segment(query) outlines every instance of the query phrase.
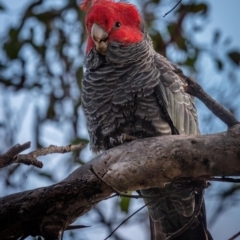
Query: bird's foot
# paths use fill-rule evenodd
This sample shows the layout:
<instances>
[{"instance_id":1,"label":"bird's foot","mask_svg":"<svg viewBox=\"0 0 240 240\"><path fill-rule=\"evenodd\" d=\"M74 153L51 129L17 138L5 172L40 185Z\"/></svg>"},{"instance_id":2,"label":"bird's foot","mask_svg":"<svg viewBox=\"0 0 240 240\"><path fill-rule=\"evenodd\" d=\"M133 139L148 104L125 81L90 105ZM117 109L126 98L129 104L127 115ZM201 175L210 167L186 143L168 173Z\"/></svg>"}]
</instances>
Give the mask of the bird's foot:
<instances>
[{"instance_id":1,"label":"bird's foot","mask_svg":"<svg viewBox=\"0 0 240 240\"><path fill-rule=\"evenodd\" d=\"M129 142L135 140L137 140L137 137L123 133L123 134L120 135L119 140L121 144L126 143L124 142Z\"/></svg>"},{"instance_id":2,"label":"bird's foot","mask_svg":"<svg viewBox=\"0 0 240 240\"><path fill-rule=\"evenodd\" d=\"M119 145L118 139L116 138L114 138L110 137L109 140L110 145L109 148L114 147L118 145Z\"/></svg>"},{"instance_id":3,"label":"bird's foot","mask_svg":"<svg viewBox=\"0 0 240 240\"><path fill-rule=\"evenodd\" d=\"M129 142L137 139L137 137L123 133L122 135L121 133L121 135L114 138L112 137L109 138L109 142L110 146L109 148L117 146L122 144L126 142Z\"/></svg>"}]
</instances>

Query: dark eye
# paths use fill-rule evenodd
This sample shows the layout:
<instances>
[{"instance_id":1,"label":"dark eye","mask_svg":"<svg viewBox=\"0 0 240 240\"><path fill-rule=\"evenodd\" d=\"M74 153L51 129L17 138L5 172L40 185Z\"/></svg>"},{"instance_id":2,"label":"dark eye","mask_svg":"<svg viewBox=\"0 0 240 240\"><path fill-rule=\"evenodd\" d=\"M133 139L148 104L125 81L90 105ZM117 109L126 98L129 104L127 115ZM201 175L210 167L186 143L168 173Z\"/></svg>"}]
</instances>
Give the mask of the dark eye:
<instances>
[{"instance_id":1,"label":"dark eye","mask_svg":"<svg viewBox=\"0 0 240 240\"><path fill-rule=\"evenodd\" d=\"M115 27L119 28L121 25L121 23L120 22L116 22L115 25Z\"/></svg>"}]
</instances>

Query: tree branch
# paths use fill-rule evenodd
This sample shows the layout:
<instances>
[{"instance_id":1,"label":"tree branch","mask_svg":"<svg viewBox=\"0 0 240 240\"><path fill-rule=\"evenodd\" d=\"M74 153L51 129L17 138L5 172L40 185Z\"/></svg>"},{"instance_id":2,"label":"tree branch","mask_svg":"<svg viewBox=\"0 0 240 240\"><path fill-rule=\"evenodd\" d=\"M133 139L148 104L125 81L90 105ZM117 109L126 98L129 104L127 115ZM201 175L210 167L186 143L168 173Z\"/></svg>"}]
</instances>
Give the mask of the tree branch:
<instances>
[{"instance_id":1,"label":"tree branch","mask_svg":"<svg viewBox=\"0 0 240 240\"><path fill-rule=\"evenodd\" d=\"M27 165L31 165L35 166L41 169L43 165L41 161L37 160L37 157L42 156L49 154L56 153L65 153L78 150L82 150L85 146L85 144L84 143L80 143L77 145L71 145L59 147L57 146L51 145L48 147L39 149L31 152L27 154L22 154L20 155L19 153L29 148L30 148L31 144L32 143L28 142L22 145L18 144L14 146L5 153L1 155L0 156L0 168L2 168L14 163L22 163Z\"/></svg>"},{"instance_id":2,"label":"tree branch","mask_svg":"<svg viewBox=\"0 0 240 240\"><path fill-rule=\"evenodd\" d=\"M30 148L31 144L31 142L27 142L21 145L19 144L17 144L11 148L5 153L4 154L0 154L0 168L6 167L7 166L13 163L16 163L16 156L20 153L24 151L29 148Z\"/></svg>"},{"instance_id":3,"label":"tree branch","mask_svg":"<svg viewBox=\"0 0 240 240\"><path fill-rule=\"evenodd\" d=\"M74 221L78 217L84 214L92 208L98 202L110 196L115 189L119 192L123 192L154 187L163 187L164 183L176 180L180 178L205 179L209 179L213 176L240 176L240 123L226 132L211 135L189 136L167 136L137 140L130 142L109 150L97 156L88 163L76 170L65 179L57 184L51 186L14 194L4 197L0 199L0 239L15 239L24 235L40 235L46 238L54 239L58 239L62 231ZM92 172L92 167L97 175Z\"/></svg>"},{"instance_id":4,"label":"tree branch","mask_svg":"<svg viewBox=\"0 0 240 240\"><path fill-rule=\"evenodd\" d=\"M220 119L229 127L231 127L239 123L239 122L232 113L227 110L213 99L210 95L208 95L198 83L189 77L185 77L186 81L187 81L187 85L185 89L185 91L191 95L196 97L202 101L213 113L216 116Z\"/></svg>"}]
</instances>

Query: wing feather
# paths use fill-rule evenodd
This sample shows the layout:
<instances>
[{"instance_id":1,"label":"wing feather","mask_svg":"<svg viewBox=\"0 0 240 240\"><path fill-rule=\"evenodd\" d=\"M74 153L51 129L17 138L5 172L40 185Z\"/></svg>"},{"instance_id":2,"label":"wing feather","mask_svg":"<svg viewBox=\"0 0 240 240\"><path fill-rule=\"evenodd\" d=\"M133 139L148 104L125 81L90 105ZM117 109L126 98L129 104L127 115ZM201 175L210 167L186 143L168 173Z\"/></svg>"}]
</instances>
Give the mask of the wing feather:
<instances>
[{"instance_id":1,"label":"wing feather","mask_svg":"<svg viewBox=\"0 0 240 240\"><path fill-rule=\"evenodd\" d=\"M172 64L165 58L161 55L156 53L154 57L155 64L160 72L159 86L155 87L155 92L161 106L165 108L166 113L170 119L170 126L172 124L177 130L179 134L199 134L198 122L197 117L197 112L192 98L189 94L184 91L184 80L182 74L178 74L178 70L176 66Z\"/></svg>"}]
</instances>

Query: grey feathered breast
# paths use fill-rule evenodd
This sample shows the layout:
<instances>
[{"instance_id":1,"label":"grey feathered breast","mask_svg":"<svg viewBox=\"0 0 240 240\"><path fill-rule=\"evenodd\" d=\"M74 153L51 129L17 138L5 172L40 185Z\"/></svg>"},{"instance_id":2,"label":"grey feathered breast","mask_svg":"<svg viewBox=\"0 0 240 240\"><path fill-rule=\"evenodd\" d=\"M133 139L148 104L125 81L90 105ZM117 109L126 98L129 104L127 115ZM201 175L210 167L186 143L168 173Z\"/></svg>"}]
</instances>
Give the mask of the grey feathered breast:
<instances>
[{"instance_id":1,"label":"grey feathered breast","mask_svg":"<svg viewBox=\"0 0 240 240\"><path fill-rule=\"evenodd\" d=\"M178 133L183 134L199 134L196 110L191 96L184 92L183 86L184 84L182 77L177 73L178 69L165 58L153 50L151 40L147 36L145 40L137 44L126 46L116 43L109 44L106 57L99 54L94 49L89 52L86 58L85 63L86 70L83 78L82 101L83 110L86 116L88 129L90 137L91 148L95 151L99 151L109 148L108 141L108 137L116 137L123 133L135 136L139 138Z\"/></svg>"}]
</instances>

